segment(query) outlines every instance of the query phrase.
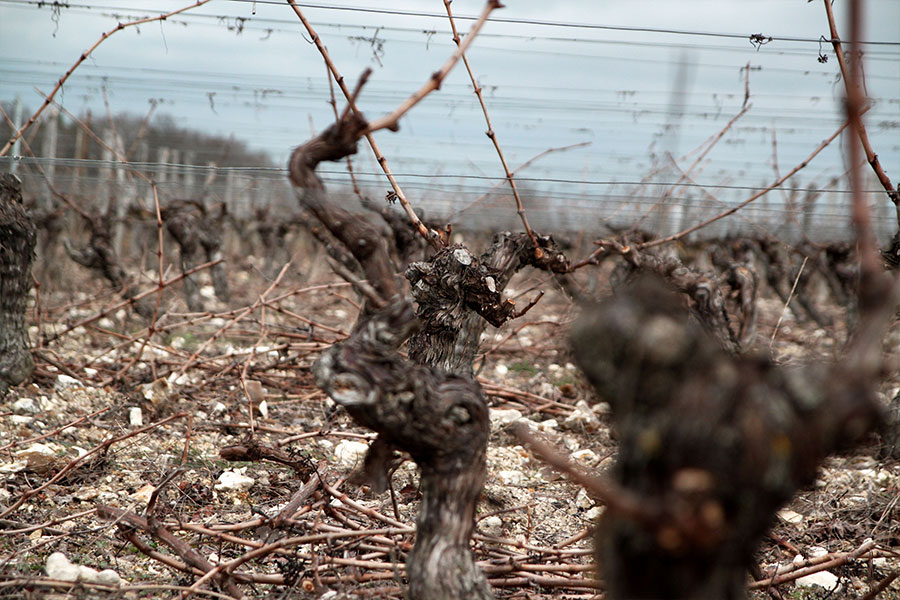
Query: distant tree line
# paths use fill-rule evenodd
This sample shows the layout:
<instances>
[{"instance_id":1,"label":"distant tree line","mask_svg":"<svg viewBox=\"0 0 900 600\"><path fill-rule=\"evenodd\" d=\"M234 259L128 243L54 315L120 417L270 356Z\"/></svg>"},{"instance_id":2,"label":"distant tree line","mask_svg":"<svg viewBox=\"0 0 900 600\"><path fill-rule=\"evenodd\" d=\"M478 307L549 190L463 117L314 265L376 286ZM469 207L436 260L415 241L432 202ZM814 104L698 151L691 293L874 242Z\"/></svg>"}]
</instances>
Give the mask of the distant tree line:
<instances>
[{"instance_id":1,"label":"distant tree line","mask_svg":"<svg viewBox=\"0 0 900 600\"><path fill-rule=\"evenodd\" d=\"M158 161L158 149L165 147L175 152L181 162L187 154L194 163L204 165L211 162L221 167L247 166L266 167L274 166L271 158L266 152L251 150L246 142L231 136L214 135L178 125L174 117L166 114L154 114L149 117L122 112L111 117L86 111L76 117L99 138L104 140L104 132L113 129L119 137L119 145L124 151L129 161ZM56 156L62 158L103 159L103 148L74 120L63 114L59 120ZM45 113L39 126L28 132L25 137L35 155L42 156L43 132L51 116ZM13 134L12 129L6 119L0 119L0 139L6 140ZM1 102L3 109L12 119L15 109L15 102ZM26 106L21 113L27 115L34 111ZM23 146L19 154L29 155Z\"/></svg>"}]
</instances>

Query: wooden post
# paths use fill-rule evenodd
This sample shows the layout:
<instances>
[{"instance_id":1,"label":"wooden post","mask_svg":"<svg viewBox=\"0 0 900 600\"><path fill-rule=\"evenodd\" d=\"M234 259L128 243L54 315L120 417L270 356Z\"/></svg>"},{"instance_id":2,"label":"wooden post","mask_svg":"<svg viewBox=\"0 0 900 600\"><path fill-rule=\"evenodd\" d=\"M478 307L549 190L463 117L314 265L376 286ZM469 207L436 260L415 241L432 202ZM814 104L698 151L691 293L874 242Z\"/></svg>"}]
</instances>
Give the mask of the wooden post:
<instances>
[{"instance_id":1,"label":"wooden post","mask_svg":"<svg viewBox=\"0 0 900 600\"><path fill-rule=\"evenodd\" d=\"M41 209L50 212L53 202L50 188L53 184L55 176L55 164L54 160L57 154L58 136L59 110L54 107L48 110L46 117L48 120L44 135L42 147L42 157L48 160L43 167L44 172L46 179L41 196L39 200L39 205Z\"/></svg>"},{"instance_id":2,"label":"wooden post","mask_svg":"<svg viewBox=\"0 0 900 600\"><path fill-rule=\"evenodd\" d=\"M166 147L159 147L157 150L157 163L158 163L156 175L156 181L160 184L166 183L168 178L168 170L166 166L169 161L170 155L170 149Z\"/></svg>"},{"instance_id":3,"label":"wooden post","mask_svg":"<svg viewBox=\"0 0 900 600\"><path fill-rule=\"evenodd\" d=\"M167 181L169 192L172 197L179 197L179 192L178 183L181 179L178 165L181 158L181 152L176 149L171 149L167 168Z\"/></svg>"},{"instance_id":4,"label":"wooden post","mask_svg":"<svg viewBox=\"0 0 900 600\"><path fill-rule=\"evenodd\" d=\"M153 204L152 191L147 183L141 179L135 179L136 191L136 199L140 206L141 210L152 210ZM138 144L136 149L135 160L141 167L141 169L146 169L146 165L149 161L149 144L142 139Z\"/></svg>"},{"instance_id":5,"label":"wooden post","mask_svg":"<svg viewBox=\"0 0 900 600\"><path fill-rule=\"evenodd\" d=\"M183 161L185 167L182 178L182 196L186 198L194 198L202 201L203 200L195 189L195 174L194 165L196 158L196 152L192 151L185 151Z\"/></svg>"},{"instance_id":6,"label":"wooden post","mask_svg":"<svg viewBox=\"0 0 900 600\"><path fill-rule=\"evenodd\" d=\"M23 104L21 96L17 95L14 111L13 120L14 126L17 131L21 128L23 115ZM18 138L12 147L10 156L14 157L18 156L20 149L21 138ZM10 163L9 172L14 174L18 165L18 160L13 159Z\"/></svg>"},{"instance_id":7,"label":"wooden post","mask_svg":"<svg viewBox=\"0 0 900 600\"><path fill-rule=\"evenodd\" d=\"M86 158L82 151L84 146L85 133L80 127L76 129L74 147L74 157L77 162ZM72 171L73 177L72 186L72 190L77 193L81 193L81 177L84 169L80 163L76 163L76 165Z\"/></svg>"},{"instance_id":8,"label":"wooden post","mask_svg":"<svg viewBox=\"0 0 900 600\"><path fill-rule=\"evenodd\" d=\"M101 157L102 163L98 170L98 179L96 185L95 202L96 204L94 208L99 211L106 210L108 211L115 202L111 187L113 152L112 150L115 146L115 139L113 130L108 127L103 130L102 136L103 146L101 152Z\"/></svg>"},{"instance_id":9,"label":"wooden post","mask_svg":"<svg viewBox=\"0 0 900 600\"><path fill-rule=\"evenodd\" d=\"M112 239L113 247L120 257L125 257L124 246L124 219L126 212L126 199L131 196L127 189L129 187L126 182L126 173L123 165L117 163L114 168L115 172L115 186L114 193L111 197L111 202L115 202L113 208L110 212L110 218L114 219L111 224L112 232ZM114 136L115 148L120 155L124 156L125 152L123 140L117 132L114 132Z\"/></svg>"},{"instance_id":10,"label":"wooden post","mask_svg":"<svg viewBox=\"0 0 900 600\"><path fill-rule=\"evenodd\" d=\"M216 163L211 161L206 163L207 168L202 186L202 190L201 199L206 203L210 198L212 187L218 175L218 171Z\"/></svg>"},{"instance_id":11,"label":"wooden post","mask_svg":"<svg viewBox=\"0 0 900 600\"><path fill-rule=\"evenodd\" d=\"M224 201L228 211L239 217L242 216L236 212L234 204L234 197L235 175L233 169L227 169L225 175L225 180Z\"/></svg>"}]
</instances>

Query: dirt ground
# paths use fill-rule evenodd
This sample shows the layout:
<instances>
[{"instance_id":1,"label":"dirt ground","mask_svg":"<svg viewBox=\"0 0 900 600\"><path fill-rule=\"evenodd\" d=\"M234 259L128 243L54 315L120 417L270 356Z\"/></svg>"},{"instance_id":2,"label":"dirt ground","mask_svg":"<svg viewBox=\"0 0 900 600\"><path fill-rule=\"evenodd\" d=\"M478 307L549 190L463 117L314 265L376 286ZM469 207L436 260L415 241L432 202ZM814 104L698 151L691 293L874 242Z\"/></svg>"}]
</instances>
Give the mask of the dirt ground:
<instances>
[{"instance_id":1,"label":"dirt ground","mask_svg":"<svg viewBox=\"0 0 900 600\"><path fill-rule=\"evenodd\" d=\"M371 433L357 426L315 387L308 369L322 348L344 336L356 317L356 294L325 269L287 270L280 282L264 276L252 256L230 268L234 297L228 307L215 300L207 281L202 290L209 313L187 314L174 288L162 294L161 317L149 342L143 322L114 304L119 300L96 283L67 292L43 289L32 316L38 368L33 381L12 390L0 405L0 598L174 598L197 581L182 553L172 549L159 526L213 566L232 561L231 570L256 576L255 583L239 584L250 597L301 598L398 598L418 500L417 473L409 460L395 469L391 492L376 495L354 476ZM547 279L525 273L514 280L509 294L524 304L540 288L549 293L528 315L486 335L477 368L492 410L487 483L479 510L475 552L501 598L602 598L602 587L591 567L591 529L602 510L580 489L537 461L510 431L510 424L523 420L586 467L602 473L615 458L608 405L586 385L568 355L565 331L578 311ZM900 495L900 464L879 458L876 437L847 456L830 457L815 485L786 506L758 555L762 577L795 563L818 564L875 542L861 557L818 574L817 584L784 583L774 591L752 591L756 598L861 598L900 568L895 506ZM773 344L769 340L784 307L780 301L764 296L757 343L785 364L833 358L847 335L839 327L825 331L786 312ZM113 570L122 581L66 583L48 577L48 557L59 551L74 565ZM289 464L267 461L231 462L220 457L221 448L247 442L251 430L259 442L283 450ZM315 471L323 482L280 529L268 524ZM212 584L191 588L196 597L229 597L222 587ZM247 555L255 547L280 542L282 547L257 558ZM887 402L898 386L894 376L879 390ZM899 582L888 587L879 597L900 598ZM143 530L114 508L151 523ZM896 332L889 333L885 346L893 350Z\"/></svg>"}]
</instances>

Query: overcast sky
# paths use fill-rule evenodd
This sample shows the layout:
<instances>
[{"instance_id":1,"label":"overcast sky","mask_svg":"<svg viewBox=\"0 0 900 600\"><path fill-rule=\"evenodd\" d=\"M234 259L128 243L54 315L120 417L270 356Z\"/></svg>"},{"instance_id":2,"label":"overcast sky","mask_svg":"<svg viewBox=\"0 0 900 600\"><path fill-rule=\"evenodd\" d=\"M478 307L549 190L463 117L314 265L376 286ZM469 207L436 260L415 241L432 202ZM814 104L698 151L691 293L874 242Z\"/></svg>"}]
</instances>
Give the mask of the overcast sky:
<instances>
[{"instance_id":1,"label":"overcast sky","mask_svg":"<svg viewBox=\"0 0 900 600\"><path fill-rule=\"evenodd\" d=\"M815 42L829 31L822 2L798 0L696 0L560 1L511 0L486 25L468 55L483 89L494 127L512 168L549 148L589 141L591 145L548 156L521 172L525 186L556 191L574 202L607 202L625 188L607 182L638 181L652 170L653 156L685 154L717 131L742 108L745 64L750 63L751 109L713 150L696 181L714 186L756 186L774 179L773 134L777 137L777 168L783 173L794 167L839 126L842 86L830 45ZM291 148L333 120L324 63L286 2L218 0L169 20L119 32L101 45L70 79L59 98L69 111L104 113L101 89L106 87L113 112L145 113L153 99L181 125L242 138L254 147L268 150L276 164L283 164ZM367 66L375 70L358 103L370 119L388 112L422 84L453 50L443 1L326 0L301 4L345 76L352 81ZM378 132L377 140L413 198L452 188L476 195L490 186L503 173L461 63L442 87L402 120L400 133ZM31 108L41 101L34 88L47 92L80 54L116 23L177 8L188 2L113 0L72 2L58 11L29 0L0 0L0 101L20 95ZM865 45L867 90L876 105L866 118L873 145L894 181L900 176L900 1L868 0L865 40L884 43ZM845 170L837 143L801 174L797 187L821 183ZM459 17L478 15L482 2L454 0L452 8ZM356 160L362 173L377 171L367 151ZM846 1L834 5L844 38ZM774 40L757 48L747 39L758 32ZM723 199L740 198L746 191L716 188ZM460 18L459 30L467 32L473 21ZM389 6L391 13L356 11Z\"/></svg>"}]
</instances>

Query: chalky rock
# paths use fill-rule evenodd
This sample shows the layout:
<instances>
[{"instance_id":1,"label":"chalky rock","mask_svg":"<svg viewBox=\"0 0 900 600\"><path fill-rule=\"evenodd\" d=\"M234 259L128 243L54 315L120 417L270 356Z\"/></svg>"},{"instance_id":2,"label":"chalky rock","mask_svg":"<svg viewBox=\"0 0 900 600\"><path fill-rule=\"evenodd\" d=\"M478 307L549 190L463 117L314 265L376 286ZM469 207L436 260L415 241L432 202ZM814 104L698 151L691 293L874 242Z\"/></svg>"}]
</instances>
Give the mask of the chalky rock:
<instances>
[{"instance_id":1,"label":"chalky rock","mask_svg":"<svg viewBox=\"0 0 900 600\"><path fill-rule=\"evenodd\" d=\"M242 491L250 488L255 482L254 478L244 475L245 469L233 469L224 471L218 478L218 483L213 487L218 491Z\"/></svg>"},{"instance_id":2,"label":"chalky rock","mask_svg":"<svg viewBox=\"0 0 900 600\"><path fill-rule=\"evenodd\" d=\"M600 426L600 422L598 418L586 401L580 400L575 405L571 414L565 419L564 424L568 429L582 429L586 431L596 431Z\"/></svg>"},{"instance_id":3,"label":"chalky rock","mask_svg":"<svg viewBox=\"0 0 900 600\"><path fill-rule=\"evenodd\" d=\"M828 571L822 571L799 578L795 582L797 586L806 587L818 586L830 591L839 592L841 588L838 577Z\"/></svg>"},{"instance_id":4,"label":"chalky rock","mask_svg":"<svg viewBox=\"0 0 900 600\"><path fill-rule=\"evenodd\" d=\"M53 552L47 559L45 568L49 578L62 581L68 581L73 582L78 581L80 570L78 566L71 563L63 553L59 552Z\"/></svg>"},{"instance_id":5,"label":"chalky rock","mask_svg":"<svg viewBox=\"0 0 900 600\"><path fill-rule=\"evenodd\" d=\"M479 524L480 529L487 535L498 536L502 533L503 522L501 518L495 515L492 515L481 520Z\"/></svg>"},{"instance_id":6,"label":"chalky rock","mask_svg":"<svg viewBox=\"0 0 900 600\"><path fill-rule=\"evenodd\" d=\"M106 569L99 572L91 567L72 564L62 552L54 552L47 559L45 568L49 578L61 581L91 583L114 586L120 585L122 581L119 575L112 569Z\"/></svg>"},{"instance_id":7,"label":"chalky rock","mask_svg":"<svg viewBox=\"0 0 900 600\"><path fill-rule=\"evenodd\" d=\"M491 425L495 428L502 427L511 423L521 420L523 416L521 412L515 409L489 409L489 418Z\"/></svg>"},{"instance_id":8,"label":"chalky rock","mask_svg":"<svg viewBox=\"0 0 900 600\"><path fill-rule=\"evenodd\" d=\"M337 444L334 451L335 456L342 466L346 468L353 468L362 464L367 451L368 451L368 445L359 441L344 440Z\"/></svg>"},{"instance_id":9,"label":"chalky rock","mask_svg":"<svg viewBox=\"0 0 900 600\"><path fill-rule=\"evenodd\" d=\"M40 412L40 408L38 402L33 398L21 398L13 403L12 410L17 415L32 415Z\"/></svg>"}]
</instances>

